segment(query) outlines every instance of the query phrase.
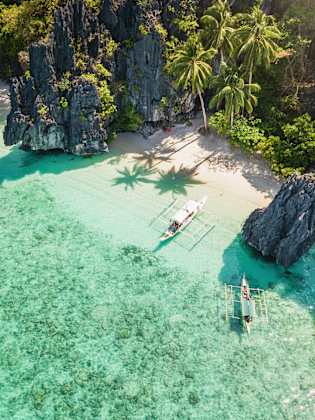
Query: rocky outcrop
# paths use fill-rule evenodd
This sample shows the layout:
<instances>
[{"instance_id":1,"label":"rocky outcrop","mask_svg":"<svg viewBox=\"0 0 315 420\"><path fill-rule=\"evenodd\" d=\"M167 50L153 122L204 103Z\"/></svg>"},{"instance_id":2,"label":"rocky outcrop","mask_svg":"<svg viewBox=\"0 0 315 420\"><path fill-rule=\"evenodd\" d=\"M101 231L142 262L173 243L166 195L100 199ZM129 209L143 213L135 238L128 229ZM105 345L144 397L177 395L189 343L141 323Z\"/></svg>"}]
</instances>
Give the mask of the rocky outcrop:
<instances>
[{"instance_id":1,"label":"rocky outcrop","mask_svg":"<svg viewBox=\"0 0 315 420\"><path fill-rule=\"evenodd\" d=\"M49 41L33 44L29 49L30 67L24 76L13 80L11 84L11 111L8 117L4 138L6 146L21 142L23 149L42 150L60 149L77 154L87 154L107 151L106 140L114 117L104 112L104 96L100 90L100 83L106 83L114 96L119 116L119 111L131 104L144 122L145 126L157 127L165 121L169 124L182 116L191 113L194 107L194 98L187 94L180 94L175 91L164 71L164 41L155 26L165 14L167 2L155 1L142 4L135 0L103 0L99 14L89 9L83 0L67 0L55 13L54 25ZM96 69L101 64L107 71L109 76L100 76ZM109 43L118 45L117 50L112 54L107 53Z\"/></svg>"},{"instance_id":2,"label":"rocky outcrop","mask_svg":"<svg viewBox=\"0 0 315 420\"><path fill-rule=\"evenodd\" d=\"M315 177L312 175L306 175L302 176L292 175L282 187L272 202L267 208L255 210L249 217L245 223L243 229L243 237L246 242L258 251L264 256L274 258L276 262L286 267L297 261L312 245L315 240Z\"/></svg>"}]
</instances>

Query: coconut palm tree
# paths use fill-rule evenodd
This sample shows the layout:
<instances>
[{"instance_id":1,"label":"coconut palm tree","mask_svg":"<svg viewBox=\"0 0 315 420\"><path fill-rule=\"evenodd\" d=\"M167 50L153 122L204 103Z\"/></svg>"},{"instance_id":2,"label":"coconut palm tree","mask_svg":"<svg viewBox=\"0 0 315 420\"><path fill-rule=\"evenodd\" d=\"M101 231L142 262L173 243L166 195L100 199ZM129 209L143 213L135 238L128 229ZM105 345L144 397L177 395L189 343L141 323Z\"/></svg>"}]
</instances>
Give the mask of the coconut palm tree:
<instances>
[{"instance_id":1,"label":"coconut palm tree","mask_svg":"<svg viewBox=\"0 0 315 420\"><path fill-rule=\"evenodd\" d=\"M245 83L243 78L239 75L237 69L229 68L225 65L222 69L220 75L215 78L213 82L213 86L217 92L210 102L210 108L219 108L224 102L226 120L227 119L232 129L234 122L234 117L241 112L245 111L252 114L253 109L257 104L257 98L252 94L260 91L260 85L252 83L251 85Z\"/></svg>"},{"instance_id":2,"label":"coconut palm tree","mask_svg":"<svg viewBox=\"0 0 315 420\"><path fill-rule=\"evenodd\" d=\"M255 5L249 14L244 14L237 16L243 23L241 27L235 31L234 36L238 38L240 47L238 53L238 57L243 57L245 70L248 75L248 84L249 90L253 79L254 66L261 66L268 68L271 63L275 61L281 49L278 42L282 37L282 34L276 23L275 19L271 16L265 14L259 5Z\"/></svg>"},{"instance_id":3,"label":"coconut palm tree","mask_svg":"<svg viewBox=\"0 0 315 420\"><path fill-rule=\"evenodd\" d=\"M186 89L190 88L193 94L198 94L203 114L205 132L207 131L208 125L204 102L202 94L209 81L209 78L212 72L211 61L216 52L213 48L205 49L202 45L198 36L196 35L188 38L188 40L179 47L169 58L169 64L165 67L169 72L175 76L176 80L175 82L177 86Z\"/></svg>"},{"instance_id":4,"label":"coconut palm tree","mask_svg":"<svg viewBox=\"0 0 315 420\"><path fill-rule=\"evenodd\" d=\"M201 36L206 46L214 48L220 53L220 60L222 64L225 60L225 56L230 56L234 50L233 40L232 35L234 31L234 19L231 12L229 2L228 0L218 0L206 10L205 15L200 19L202 29Z\"/></svg>"}]
</instances>

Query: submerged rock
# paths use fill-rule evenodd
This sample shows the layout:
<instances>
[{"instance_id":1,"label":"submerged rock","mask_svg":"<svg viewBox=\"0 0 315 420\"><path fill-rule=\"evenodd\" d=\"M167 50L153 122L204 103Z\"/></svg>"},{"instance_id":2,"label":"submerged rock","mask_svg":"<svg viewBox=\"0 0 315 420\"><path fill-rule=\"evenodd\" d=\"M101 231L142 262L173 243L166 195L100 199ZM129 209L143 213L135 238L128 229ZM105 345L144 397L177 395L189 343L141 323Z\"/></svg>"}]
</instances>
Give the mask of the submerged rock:
<instances>
[{"instance_id":1,"label":"submerged rock","mask_svg":"<svg viewBox=\"0 0 315 420\"><path fill-rule=\"evenodd\" d=\"M243 237L246 242L258 251L264 256L274 258L277 263L287 267L295 262L311 247L315 240L315 176L308 174L302 176L294 175L290 177L280 190L270 205L264 209L256 209L249 217L246 221L243 228Z\"/></svg>"}]
</instances>

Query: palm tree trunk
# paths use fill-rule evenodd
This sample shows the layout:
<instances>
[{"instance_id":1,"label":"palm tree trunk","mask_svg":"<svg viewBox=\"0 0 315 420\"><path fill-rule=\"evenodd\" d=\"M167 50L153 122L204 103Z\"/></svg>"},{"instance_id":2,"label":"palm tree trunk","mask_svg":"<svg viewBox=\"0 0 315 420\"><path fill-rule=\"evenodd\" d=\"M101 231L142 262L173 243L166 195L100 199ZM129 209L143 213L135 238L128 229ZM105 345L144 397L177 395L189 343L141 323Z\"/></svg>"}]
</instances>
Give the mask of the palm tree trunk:
<instances>
[{"instance_id":1,"label":"palm tree trunk","mask_svg":"<svg viewBox=\"0 0 315 420\"><path fill-rule=\"evenodd\" d=\"M234 123L234 107L232 107L230 119L230 126L232 130Z\"/></svg>"},{"instance_id":2,"label":"palm tree trunk","mask_svg":"<svg viewBox=\"0 0 315 420\"><path fill-rule=\"evenodd\" d=\"M197 91L201 105L203 116L205 132L206 131L208 130L208 124L207 119L206 112L203 99L199 88L198 86Z\"/></svg>"},{"instance_id":3,"label":"palm tree trunk","mask_svg":"<svg viewBox=\"0 0 315 420\"><path fill-rule=\"evenodd\" d=\"M251 87L250 87L252 83L253 75L253 61L252 61L250 67L249 72L249 76L248 83L249 85L248 89L250 95L251 93Z\"/></svg>"},{"instance_id":4,"label":"palm tree trunk","mask_svg":"<svg viewBox=\"0 0 315 420\"><path fill-rule=\"evenodd\" d=\"M221 47L220 52L220 69L225 60L224 57L223 49Z\"/></svg>"}]
</instances>

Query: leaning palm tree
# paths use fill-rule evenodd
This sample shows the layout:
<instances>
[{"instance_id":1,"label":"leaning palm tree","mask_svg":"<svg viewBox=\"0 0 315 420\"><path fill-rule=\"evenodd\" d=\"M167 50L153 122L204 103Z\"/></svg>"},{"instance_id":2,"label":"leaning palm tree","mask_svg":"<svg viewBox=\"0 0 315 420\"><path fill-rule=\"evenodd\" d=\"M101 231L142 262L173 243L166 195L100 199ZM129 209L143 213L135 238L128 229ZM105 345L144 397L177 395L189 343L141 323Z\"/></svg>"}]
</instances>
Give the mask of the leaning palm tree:
<instances>
[{"instance_id":1,"label":"leaning palm tree","mask_svg":"<svg viewBox=\"0 0 315 420\"><path fill-rule=\"evenodd\" d=\"M216 52L213 48L205 49L202 45L198 36L195 35L188 38L188 40L179 47L169 58L169 63L166 67L167 71L175 76L175 84L179 87L186 89L191 89L193 95L198 93L203 115L205 132L207 131L208 125L204 102L202 94L209 81L209 78L212 72L211 61Z\"/></svg>"},{"instance_id":2,"label":"leaning palm tree","mask_svg":"<svg viewBox=\"0 0 315 420\"><path fill-rule=\"evenodd\" d=\"M234 50L233 39L232 35L234 31L234 19L231 12L229 2L228 0L218 0L206 10L205 15L200 19L202 29L201 36L206 46L214 48L220 53L220 60L222 64L225 60L225 56L230 56Z\"/></svg>"},{"instance_id":3,"label":"leaning palm tree","mask_svg":"<svg viewBox=\"0 0 315 420\"><path fill-rule=\"evenodd\" d=\"M251 85L245 83L243 78L240 77L236 69L230 68L224 66L219 76L216 77L213 82L213 86L217 92L210 102L210 108L219 108L224 103L226 118L232 129L234 122L234 116L245 110L248 114L252 113L253 109L257 104L257 98L252 92L256 93L260 91L260 85L252 83Z\"/></svg>"},{"instance_id":4,"label":"leaning palm tree","mask_svg":"<svg viewBox=\"0 0 315 420\"><path fill-rule=\"evenodd\" d=\"M244 58L244 64L245 70L248 75L248 85L250 89L252 82L254 69L255 65L260 66L269 67L271 63L275 61L281 49L278 42L282 37L282 33L278 27L275 20L272 16L265 14L259 5L255 5L249 14L239 15L239 18L243 23L239 29L235 31L234 36L240 40L240 46L238 56Z\"/></svg>"}]
</instances>

